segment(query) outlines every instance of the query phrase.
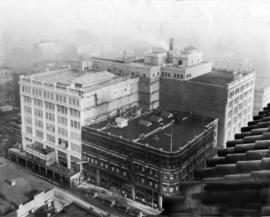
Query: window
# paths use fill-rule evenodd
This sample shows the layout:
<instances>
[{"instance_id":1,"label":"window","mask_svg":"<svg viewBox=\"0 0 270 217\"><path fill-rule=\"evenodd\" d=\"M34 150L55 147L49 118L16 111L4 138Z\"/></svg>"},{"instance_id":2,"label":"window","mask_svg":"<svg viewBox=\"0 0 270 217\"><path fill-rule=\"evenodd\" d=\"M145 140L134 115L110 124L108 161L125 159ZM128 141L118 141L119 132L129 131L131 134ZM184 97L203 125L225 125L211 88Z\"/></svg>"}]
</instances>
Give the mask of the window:
<instances>
[{"instance_id":1,"label":"window","mask_svg":"<svg viewBox=\"0 0 270 217\"><path fill-rule=\"evenodd\" d=\"M27 116L25 118L25 123L32 124L32 118Z\"/></svg>"},{"instance_id":2,"label":"window","mask_svg":"<svg viewBox=\"0 0 270 217\"><path fill-rule=\"evenodd\" d=\"M32 128L27 126L26 127L26 132L30 134L32 134Z\"/></svg>"},{"instance_id":3,"label":"window","mask_svg":"<svg viewBox=\"0 0 270 217\"><path fill-rule=\"evenodd\" d=\"M73 128L80 129L80 122L72 120L70 120L71 127Z\"/></svg>"},{"instance_id":4,"label":"window","mask_svg":"<svg viewBox=\"0 0 270 217\"><path fill-rule=\"evenodd\" d=\"M49 102L45 102L45 105L46 109L54 110L54 104Z\"/></svg>"},{"instance_id":5,"label":"window","mask_svg":"<svg viewBox=\"0 0 270 217\"><path fill-rule=\"evenodd\" d=\"M34 97L34 105L41 107L42 107L42 101L38 99L36 99Z\"/></svg>"},{"instance_id":6,"label":"window","mask_svg":"<svg viewBox=\"0 0 270 217\"><path fill-rule=\"evenodd\" d=\"M24 96L24 102L31 103L31 97L27 96Z\"/></svg>"},{"instance_id":7,"label":"window","mask_svg":"<svg viewBox=\"0 0 270 217\"><path fill-rule=\"evenodd\" d=\"M186 78L191 78L191 74L189 72L187 75L186 73Z\"/></svg>"},{"instance_id":8,"label":"window","mask_svg":"<svg viewBox=\"0 0 270 217\"><path fill-rule=\"evenodd\" d=\"M75 109L70 109L70 115L76 117L80 117L80 111L79 111Z\"/></svg>"},{"instance_id":9,"label":"window","mask_svg":"<svg viewBox=\"0 0 270 217\"><path fill-rule=\"evenodd\" d=\"M75 133L77 132L70 131L71 133L71 138L78 141L81 141L81 137L80 133Z\"/></svg>"},{"instance_id":10,"label":"window","mask_svg":"<svg viewBox=\"0 0 270 217\"><path fill-rule=\"evenodd\" d=\"M38 130L36 130L36 136L42 139L43 139L43 132Z\"/></svg>"},{"instance_id":11,"label":"window","mask_svg":"<svg viewBox=\"0 0 270 217\"><path fill-rule=\"evenodd\" d=\"M57 105L57 110L58 112L63 114L67 114L67 108L64 106Z\"/></svg>"},{"instance_id":12,"label":"window","mask_svg":"<svg viewBox=\"0 0 270 217\"><path fill-rule=\"evenodd\" d=\"M43 112L41 110L37 109L34 110L35 114L35 117L43 117Z\"/></svg>"},{"instance_id":13,"label":"window","mask_svg":"<svg viewBox=\"0 0 270 217\"><path fill-rule=\"evenodd\" d=\"M81 146L73 143L71 143L71 150L75 152L81 153Z\"/></svg>"},{"instance_id":14,"label":"window","mask_svg":"<svg viewBox=\"0 0 270 217\"><path fill-rule=\"evenodd\" d=\"M59 116L58 117L58 123L65 125L67 125L67 118Z\"/></svg>"},{"instance_id":15,"label":"window","mask_svg":"<svg viewBox=\"0 0 270 217\"><path fill-rule=\"evenodd\" d=\"M38 128L43 128L43 121L36 119L35 120L35 126L40 127Z\"/></svg>"},{"instance_id":16,"label":"window","mask_svg":"<svg viewBox=\"0 0 270 217\"><path fill-rule=\"evenodd\" d=\"M46 122L46 127L47 131L54 133L55 131L55 126L51 124L47 123Z\"/></svg>"},{"instance_id":17,"label":"window","mask_svg":"<svg viewBox=\"0 0 270 217\"><path fill-rule=\"evenodd\" d=\"M46 119L52 121L56 120L55 119L55 117L53 113L46 112Z\"/></svg>"},{"instance_id":18,"label":"window","mask_svg":"<svg viewBox=\"0 0 270 217\"><path fill-rule=\"evenodd\" d=\"M25 112L31 114L32 112L32 111L31 107L27 106L24 106L24 108Z\"/></svg>"},{"instance_id":19,"label":"window","mask_svg":"<svg viewBox=\"0 0 270 217\"><path fill-rule=\"evenodd\" d=\"M55 136L48 134L46 135L47 141L54 143L55 143Z\"/></svg>"},{"instance_id":20,"label":"window","mask_svg":"<svg viewBox=\"0 0 270 217\"><path fill-rule=\"evenodd\" d=\"M59 135L61 135L67 137L68 136L68 132L67 129L61 128L63 127L58 127L58 131Z\"/></svg>"}]
</instances>

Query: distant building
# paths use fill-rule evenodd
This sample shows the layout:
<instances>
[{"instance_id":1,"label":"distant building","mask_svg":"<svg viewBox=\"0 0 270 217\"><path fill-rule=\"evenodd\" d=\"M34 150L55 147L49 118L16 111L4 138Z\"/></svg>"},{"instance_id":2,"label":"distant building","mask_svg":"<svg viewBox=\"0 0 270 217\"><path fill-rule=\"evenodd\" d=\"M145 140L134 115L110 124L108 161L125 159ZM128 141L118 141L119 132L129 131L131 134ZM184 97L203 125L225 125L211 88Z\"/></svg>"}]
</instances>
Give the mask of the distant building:
<instances>
[{"instance_id":1,"label":"distant building","mask_svg":"<svg viewBox=\"0 0 270 217\"><path fill-rule=\"evenodd\" d=\"M151 206L162 208L163 197L170 197L179 193L180 185L182 181L192 179L194 170L204 166L206 159L214 155L217 142L217 119L182 113L175 113L155 111L138 115L135 114L128 116L117 117L108 121L97 122L82 129L82 159L88 162L83 165L88 181L106 188L117 188L123 195Z\"/></svg>"},{"instance_id":2,"label":"distant building","mask_svg":"<svg viewBox=\"0 0 270 217\"><path fill-rule=\"evenodd\" d=\"M258 112L262 110L263 108L267 106L268 103L270 103L270 78L262 77L257 77L256 80L255 85L253 109L253 114L254 116L258 114Z\"/></svg>"},{"instance_id":3,"label":"distant building","mask_svg":"<svg viewBox=\"0 0 270 217\"><path fill-rule=\"evenodd\" d=\"M34 59L37 61L51 60L55 59L56 55L56 47L54 43L52 42L38 42L40 43L35 43L33 46L33 51Z\"/></svg>"},{"instance_id":4,"label":"distant building","mask_svg":"<svg viewBox=\"0 0 270 217\"><path fill-rule=\"evenodd\" d=\"M81 158L81 127L86 124L99 120L103 120L109 117L120 113L128 108L139 106L138 85L138 78L124 77L120 77L106 71L92 72L83 72L64 69L60 70L47 72L26 76L21 76L20 81L22 129L22 136L23 150L26 146L37 142L41 144L50 151L54 151L56 155L56 161L63 166L70 168L76 168L76 164Z\"/></svg>"},{"instance_id":5,"label":"distant building","mask_svg":"<svg viewBox=\"0 0 270 217\"><path fill-rule=\"evenodd\" d=\"M5 68L0 68L0 106L2 105L9 104L13 104L14 99L13 90L13 71L9 68L7 68L3 67Z\"/></svg>"},{"instance_id":6,"label":"distant building","mask_svg":"<svg viewBox=\"0 0 270 217\"><path fill-rule=\"evenodd\" d=\"M211 69L211 64L206 63L205 67L202 64L194 65L194 71L199 71L188 76L183 74L178 77L177 73L168 72L168 68L178 70L177 66L164 67L165 69L162 73L160 84L160 105L161 109L176 110L198 114L204 116L217 117L219 122L218 135L218 146L223 147L226 141L233 138L234 134L240 131L241 126L249 121L252 117L253 97L254 91L255 73L254 71L244 72L231 71L224 69ZM191 68L188 67L183 69L186 71ZM199 75L201 71L203 75Z\"/></svg>"},{"instance_id":7,"label":"distant building","mask_svg":"<svg viewBox=\"0 0 270 217\"><path fill-rule=\"evenodd\" d=\"M93 53L93 48L92 44L81 44L77 46L77 53L78 57L90 57L91 53L92 51Z\"/></svg>"}]
</instances>

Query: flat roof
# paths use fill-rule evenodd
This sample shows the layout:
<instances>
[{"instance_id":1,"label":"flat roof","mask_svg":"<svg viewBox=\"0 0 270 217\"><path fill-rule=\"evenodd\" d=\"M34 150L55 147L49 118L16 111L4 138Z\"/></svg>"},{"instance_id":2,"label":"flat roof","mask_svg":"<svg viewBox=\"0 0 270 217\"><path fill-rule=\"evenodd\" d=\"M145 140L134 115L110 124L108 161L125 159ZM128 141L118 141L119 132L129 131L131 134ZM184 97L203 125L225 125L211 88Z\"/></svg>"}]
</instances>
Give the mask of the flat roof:
<instances>
[{"instance_id":1,"label":"flat roof","mask_svg":"<svg viewBox=\"0 0 270 217\"><path fill-rule=\"evenodd\" d=\"M27 78L31 78L35 81L41 82L43 81L50 84L54 84L59 85L65 87L71 86L72 88L76 88L81 89L85 92L89 92L103 87L111 85L131 79L135 79L137 78L125 77L121 77L107 71L98 71L100 72L91 71L83 72L75 71L68 69L63 69L65 70L60 70L45 72L37 74L26 76Z\"/></svg>"},{"instance_id":2,"label":"flat roof","mask_svg":"<svg viewBox=\"0 0 270 217\"><path fill-rule=\"evenodd\" d=\"M24 171L20 166L16 165L9 161L3 158L0 158L0 212L8 206L12 207L12 211L20 204L25 203L32 199L34 195L43 191L47 191L53 188L51 184L43 180ZM16 181L14 187L7 183L7 180L12 181L12 180Z\"/></svg>"},{"instance_id":3,"label":"flat roof","mask_svg":"<svg viewBox=\"0 0 270 217\"><path fill-rule=\"evenodd\" d=\"M134 59L135 60L129 62L125 62L122 60L117 60L105 58L94 57L93 59L96 60L104 61L109 62L123 64L132 66L136 67L140 67L149 68L154 67L154 65L145 64L144 62L144 58L140 58Z\"/></svg>"},{"instance_id":4,"label":"flat roof","mask_svg":"<svg viewBox=\"0 0 270 217\"><path fill-rule=\"evenodd\" d=\"M116 78L117 76L107 71L102 71L96 72L92 71L82 72L69 69L65 69L61 70L58 70L34 74L26 77L31 77L35 80L38 81L42 81L53 84L58 82L68 84L68 85L78 83L78 84L87 85L91 85L95 84Z\"/></svg>"},{"instance_id":5,"label":"flat roof","mask_svg":"<svg viewBox=\"0 0 270 217\"><path fill-rule=\"evenodd\" d=\"M255 88L256 89L264 89L270 87L270 77L256 77L255 83L256 81Z\"/></svg>"},{"instance_id":6,"label":"flat roof","mask_svg":"<svg viewBox=\"0 0 270 217\"><path fill-rule=\"evenodd\" d=\"M75 203L71 203L70 205L63 207L65 208L54 216L57 217L99 217L99 215L95 214L92 212L84 208L83 208L79 205Z\"/></svg>"},{"instance_id":7,"label":"flat roof","mask_svg":"<svg viewBox=\"0 0 270 217\"><path fill-rule=\"evenodd\" d=\"M210 123L215 119L207 117L180 112L172 112L174 113L166 112L154 111L144 115L132 118L128 120L128 125L122 128L118 127L114 125L108 121L104 121L90 125L89 127L103 132L130 140L136 141L157 149L163 149L164 151L171 152L178 151L180 147L185 145L195 137L201 133L202 133L205 126ZM173 117L165 118L166 114L173 114ZM159 122L156 121L161 117L162 120ZM145 126L150 122L151 122L151 126Z\"/></svg>"},{"instance_id":8,"label":"flat roof","mask_svg":"<svg viewBox=\"0 0 270 217\"><path fill-rule=\"evenodd\" d=\"M214 70L206 74L204 74L200 76L190 79L190 81L201 83L205 83L214 85L218 85L225 86L225 85L230 83L234 80L233 77L233 71Z\"/></svg>"}]
</instances>

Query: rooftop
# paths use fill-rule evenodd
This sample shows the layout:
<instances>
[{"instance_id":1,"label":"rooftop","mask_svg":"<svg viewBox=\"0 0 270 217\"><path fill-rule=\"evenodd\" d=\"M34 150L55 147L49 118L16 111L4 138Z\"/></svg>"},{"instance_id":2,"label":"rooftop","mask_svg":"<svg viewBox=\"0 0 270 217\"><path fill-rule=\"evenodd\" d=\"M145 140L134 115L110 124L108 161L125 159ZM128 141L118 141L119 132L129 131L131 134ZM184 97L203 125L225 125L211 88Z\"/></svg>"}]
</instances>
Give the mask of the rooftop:
<instances>
[{"instance_id":1,"label":"rooftop","mask_svg":"<svg viewBox=\"0 0 270 217\"><path fill-rule=\"evenodd\" d=\"M270 87L270 77L256 77L256 80L255 89L264 89Z\"/></svg>"},{"instance_id":2,"label":"rooftop","mask_svg":"<svg viewBox=\"0 0 270 217\"><path fill-rule=\"evenodd\" d=\"M101 130L103 132L120 137L133 141L137 141L146 145L147 144L151 147L157 149L162 149L167 152L178 151L180 147L184 146L198 135L203 132L204 127L215 119L212 118L204 117L196 115L192 115L187 113L182 113L178 112L176 113L153 111L153 112L132 118L128 120L127 126L121 128L116 126L114 123L106 121L99 122L90 126L92 128Z\"/></svg>"},{"instance_id":3,"label":"rooftop","mask_svg":"<svg viewBox=\"0 0 270 217\"><path fill-rule=\"evenodd\" d=\"M95 214L89 210L86 209L81 207L82 206L75 204L77 203L71 203L71 204L65 207L63 207L65 208L54 216L57 217L75 217L73 216L80 217L97 217L100 215Z\"/></svg>"},{"instance_id":4,"label":"rooftop","mask_svg":"<svg viewBox=\"0 0 270 217\"><path fill-rule=\"evenodd\" d=\"M144 58L139 58L132 60L134 61L129 62L125 62L122 60L117 60L105 58L103 58L96 57L92 59L96 60L100 60L103 61L112 62L116 63L125 64L136 67L145 67L150 68L153 66L145 64L144 62Z\"/></svg>"},{"instance_id":5,"label":"rooftop","mask_svg":"<svg viewBox=\"0 0 270 217\"><path fill-rule=\"evenodd\" d=\"M87 92L91 91L91 90L114 84L129 79L128 77L120 77L114 74L107 71L103 71L95 72L93 71L81 72L69 69L62 69L64 70L60 70L45 72L37 74L26 76L26 78L31 78L35 81L42 82L42 81L50 84L54 84L65 87L79 88Z\"/></svg>"},{"instance_id":6,"label":"rooftop","mask_svg":"<svg viewBox=\"0 0 270 217\"><path fill-rule=\"evenodd\" d=\"M12 210L20 204L25 203L32 199L36 193L49 190L54 187L45 181L38 178L27 173L18 166L12 163L5 159L1 158L0 159L0 214L9 207ZM8 179L10 181L15 181L15 185L13 186L8 183Z\"/></svg>"},{"instance_id":7,"label":"rooftop","mask_svg":"<svg viewBox=\"0 0 270 217\"><path fill-rule=\"evenodd\" d=\"M115 75L111 73L106 71L96 72L84 72L76 71L69 69L62 69L64 70L59 70L46 72L37 74L34 74L29 77L31 77L35 80L40 81L51 83L61 82L59 83L73 84L78 83L83 85L87 84L88 85L97 84L95 83L101 82L105 80L109 80L115 77Z\"/></svg>"},{"instance_id":8,"label":"rooftop","mask_svg":"<svg viewBox=\"0 0 270 217\"><path fill-rule=\"evenodd\" d=\"M196 82L209 84L214 85L224 86L234 81L234 75L235 71L229 70L217 69L213 69L213 71L191 79L191 81ZM243 72L245 73L240 73L244 76L250 72Z\"/></svg>"}]
</instances>

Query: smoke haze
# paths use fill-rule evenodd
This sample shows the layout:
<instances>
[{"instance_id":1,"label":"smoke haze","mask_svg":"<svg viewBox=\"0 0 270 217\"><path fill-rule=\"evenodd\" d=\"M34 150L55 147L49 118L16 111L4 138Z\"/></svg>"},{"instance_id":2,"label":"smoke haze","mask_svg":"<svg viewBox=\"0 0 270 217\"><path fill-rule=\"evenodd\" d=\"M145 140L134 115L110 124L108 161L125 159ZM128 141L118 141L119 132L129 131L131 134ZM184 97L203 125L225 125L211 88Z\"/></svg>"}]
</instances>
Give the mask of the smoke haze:
<instances>
[{"instance_id":1,"label":"smoke haze","mask_svg":"<svg viewBox=\"0 0 270 217\"><path fill-rule=\"evenodd\" d=\"M203 50L206 59L214 61L214 65L247 69L255 67L258 76L268 76L270 69L270 1L172 1L158 0L154 1L116 0L45 0L10 0L8 1L0 1L0 30L2 34L1 47L9 46L13 47L11 56L22 54L27 62L31 62L31 54L32 44L41 40L59 40L67 44L93 43L95 47L108 55L121 55L124 50L139 55L154 46L167 47L170 36L175 39L175 47L182 48L191 44ZM18 61L25 61L18 57Z\"/></svg>"}]
</instances>

